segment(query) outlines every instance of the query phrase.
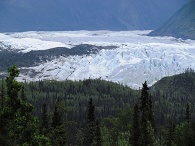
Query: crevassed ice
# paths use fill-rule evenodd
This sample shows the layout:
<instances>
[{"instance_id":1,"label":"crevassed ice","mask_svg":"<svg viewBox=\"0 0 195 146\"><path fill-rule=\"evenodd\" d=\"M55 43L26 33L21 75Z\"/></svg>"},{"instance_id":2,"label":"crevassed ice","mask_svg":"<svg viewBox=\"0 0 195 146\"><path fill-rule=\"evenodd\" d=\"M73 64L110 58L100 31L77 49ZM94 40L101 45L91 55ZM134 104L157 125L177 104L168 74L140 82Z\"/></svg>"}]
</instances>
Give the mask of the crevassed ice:
<instances>
[{"instance_id":1,"label":"crevassed ice","mask_svg":"<svg viewBox=\"0 0 195 146\"><path fill-rule=\"evenodd\" d=\"M190 67L195 69L195 41L191 40L183 40L170 37L149 37L145 35L151 31L123 31L119 32L105 31L72 31L70 32L28 32L20 33L0 34L0 42L3 44L8 44L22 52L27 52L31 50L47 49L55 47L65 47L70 48L73 46L80 44L88 44L102 46L117 46L117 49L107 50L101 50L98 54L79 56L60 57L37 66L31 67L26 69L34 70L37 74L31 78L28 76L32 73L30 71L20 76L18 80L28 80L26 81L48 79L63 80L68 79L75 80L79 80L91 78L100 78L125 84L138 89L145 80L151 85L163 77L172 75L184 72L185 69Z\"/></svg>"}]
</instances>

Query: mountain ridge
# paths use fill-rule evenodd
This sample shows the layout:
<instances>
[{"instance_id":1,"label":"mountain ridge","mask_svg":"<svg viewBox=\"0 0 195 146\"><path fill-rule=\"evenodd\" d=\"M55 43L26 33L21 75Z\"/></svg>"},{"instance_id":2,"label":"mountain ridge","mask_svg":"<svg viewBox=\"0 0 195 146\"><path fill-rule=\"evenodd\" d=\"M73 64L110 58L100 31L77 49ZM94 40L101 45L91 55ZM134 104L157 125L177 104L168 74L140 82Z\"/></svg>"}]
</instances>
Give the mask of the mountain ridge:
<instances>
[{"instance_id":1,"label":"mountain ridge","mask_svg":"<svg viewBox=\"0 0 195 146\"><path fill-rule=\"evenodd\" d=\"M191 0L175 13L166 23L159 28L153 31L148 35L150 36L172 36L177 38L188 39L195 39L195 4L195 0Z\"/></svg>"},{"instance_id":2,"label":"mountain ridge","mask_svg":"<svg viewBox=\"0 0 195 146\"><path fill-rule=\"evenodd\" d=\"M156 28L166 21L174 12L187 2L187 0L177 0L167 1L154 0L150 1L142 0L137 1L135 0L121 0L123 1L115 0L104 0L96 1L86 0L82 0L78 2L69 0L60 0L56 1L48 0L46 4L44 0L25 0L4 0L0 2L0 32L7 32L30 31L48 31L53 30L57 31L66 30L124 30L147 29L152 29Z\"/></svg>"}]
</instances>

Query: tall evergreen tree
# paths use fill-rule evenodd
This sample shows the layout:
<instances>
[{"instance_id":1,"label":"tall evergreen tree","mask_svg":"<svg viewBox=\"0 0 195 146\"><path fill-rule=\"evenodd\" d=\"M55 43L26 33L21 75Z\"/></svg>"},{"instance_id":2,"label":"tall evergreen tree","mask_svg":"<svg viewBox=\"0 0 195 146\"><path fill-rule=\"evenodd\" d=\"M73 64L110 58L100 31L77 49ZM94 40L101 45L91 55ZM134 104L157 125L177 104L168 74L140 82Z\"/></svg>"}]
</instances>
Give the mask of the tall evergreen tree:
<instances>
[{"instance_id":1,"label":"tall evergreen tree","mask_svg":"<svg viewBox=\"0 0 195 146\"><path fill-rule=\"evenodd\" d=\"M154 120L153 120L154 118L152 112L152 100L149 93L149 89L146 80L145 83L144 83L142 88L140 100L141 100L140 110L141 116L141 134L142 132L141 139L141 145L144 146L148 146L153 145L154 140L153 142L154 134L152 137L153 130L154 130L153 126L154 124Z\"/></svg>"},{"instance_id":2,"label":"tall evergreen tree","mask_svg":"<svg viewBox=\"0 0 195 146\"><path fill-rule=\"evenodd\" d=\"M55 128L62 125L63 124L62 113L61 109L60 108L60 100L58 99L55 105L55 107L52 119L52 127Z\"/></svg>"},{"instance_id":3,"label":"tall evergreen tree","mask_svg":"<svg viewBox=\"0 0 195 146\"><path fill-rule=\"evenodd\" d=\"M149 90L146 80L145 83L144 83L141 91L141 95L140 100L141 100L141 104L140 108L142 112L148 111L149 106L148 108L148 106L149 102L148 104L149 100Z\"/></svg>"},{"instance_id":4,"label":"tall evergreen tree","mask_svg":"<svg viewBox=\"0 0 195 146\"><path fill-rule=\"evenodd\" d=\"M131 142L132 146L140 146L141 142L140 144L141 139L140 122L139 115L139 111L138 104L135 104L134 108L133 119L131 137Z\"/></svg>"},{"instance_id":5,"label":"tall evergreen tree","mask_svg":"<svg viewBox=\"0 0 195 146\"><path fill-rule=\"evenodd\" d=\"M148 119L150 122L153 129L155 130L155 122L153 109L152 96L153 95L149 94L148 105L149 106L148 111Z\"/></svg>"},{"instance_id":6,"label":"tall evergreen tree","mask_svg":"<svg viewBox=\"0 0 195 146\"><path fill-rule=\"evenodd\" d=\"M147 138L143 141L145 141L144 145L147 146L156 146L155 143L155 139L154 130L150 121L147 121L147 133L145 138Z\"/></svg>"},{"instance_id":7,"label":"tall evergreen tree","mask_svg":"<svg viewBox=\"0 0 195 146\"><path fill-rule=\"evenodd\" d=\"M185 120L188 124L189 122L190 124L191 116L189 104L188 102L186 106Z\"/></svg>"},{"instance_id":8,"label":"tall evergreen tree","mask_svg":"<svg viewBox=\"0 0 195 146\"><path fill-rule=\"evenodd\" d=\"M101 133L100 124L99 120L96 120L96 125L95 138L95 146L102 146L102 137Z\"/></svg>"},{"instance_id":9,"label":"tall evergreen tree","mask_svg":"<svg viewBox=\"0 0 195 146\"><path fill-rule=\"evenodd\" d=\"M50 137L52 141L52 145L55 146L59 146L63 145L63 146L67 144L67 131L65 127L64 128L63 116L62 109L61 105L62 105L59 99L58 99L55 105L55 107L52 119L52 126L48 135L49 139Z\"/></svg>"},{"instance_id":10,"label":"tall evergreen tree","mask_svg":"<svg viewBox=\"0 0 195 146\"><path fill-rule=\"evenodd\" d=\"M8 71L9 75L10 76L6 77L7 91L7 96L8 96L10 100L7 103L10 108L11 111L13 115L16 113L20 106L21 105L20 100L18 97L18 93L21 89L21 85L14 79L19 76L19 71L17 67L18 66L13 65L15 66L8 68Z\"/></svg>"},{"instance_id":11,"label":"tall evergreen tree","mask_svg":"<svg viewBox=\"0 0 195 146\"><path fill-rule=\"evenodd\" d=\"M1 97L0 100L1 98L0 104L1 110L4 106L5 98L5 91L4 84L4 80L2 78L2 82L0 96Z\"/></svg>"},{"instance_id":12,"label":"tall evergreen tree","mask_svg":"<svg viewBox=\"0 0 195 146\"><path fill-rule=\"evenodd\" d=\"M45 102L42 107L42 111L41 120L41 132L44 134L46 134L48 127L48 118L47 105Z\"/></svg>"},{"instance_id":13,"label":"tall evergreen tree","mask_svg":"<svg viewBox=\"0 0 195 146\"><path fill-rule=\"evenodd\" d=\"M41 137L37 138L34 136L39 136L38 129L38 122L37 118L33 116L33 106L21 98L18 97L18 94L21 88L21 85L14 79L19 76L19 71L17 67L18 66L13 66L8 69L9 76L6 79L7 89L7 93L8 97L6 99L5 105L1 111L0 112L0 132L1 144L8 146L11 145L11 146L20 145L32 145L32 142L36 139L40 144L45 142L49 142L49 139L43 136L42 136L41 140L40 138Z\"/></svg>"},{"instance_id":14,"label":"tall evergreen tree","mask_svg":"<svg viewBox=\"0 0 195 146\"><path fill-rule=\"evenodd\" d=\"M87 113L88 111L87 118L87 126L84 139L84 144L87 146L91 146L93 144L95 136L95 114L94 116L95 106L93 105L93 101L91 97L90 99L87 107Z\"/></svg>"}]
</instances>

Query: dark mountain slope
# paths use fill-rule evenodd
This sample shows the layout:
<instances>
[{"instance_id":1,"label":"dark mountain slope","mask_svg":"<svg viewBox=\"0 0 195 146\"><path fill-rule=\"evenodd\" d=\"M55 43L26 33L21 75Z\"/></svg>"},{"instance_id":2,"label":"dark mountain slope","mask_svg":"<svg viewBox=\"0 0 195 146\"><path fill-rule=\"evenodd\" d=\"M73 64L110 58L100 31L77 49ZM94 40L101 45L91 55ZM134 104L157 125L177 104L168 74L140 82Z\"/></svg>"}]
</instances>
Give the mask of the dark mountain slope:
<instances>
[{"instance_id":1,"label":"dark mountain slope","mask_svg":"<svg viewBox=\"0 0 195 146\"><path fill-rule=\"evenodd\" d=\"M189 70L184 73L178 75L174 75L174 76L162 78L162 79L152 86L152 89L158 90L171 95L185 96L187 98L189 96L195 96L195 72L191 71L193 70Z\"/></svg>"},{"instance_id":2,"label":"dark mountain slope","mask_svg":"<svg viewBox=\"0 0 195 146\"><path fill-rule=\"evenodd\" d=\"M0 65L0 70L3 71L4 71L9 67L14 64L17 64L18 67L29 67L35 65L51 60L56 57L63 56L72 56L76 55L80 56L84 55L97 54L100 50L105 49L113 49L116 47L114 46L109 46L105 47L83 44L81 45L77 45L70 49L61 47L48 49L49 50L38 50L32 51L25 53L18 52L13 50L5 50L0 48L0 56L1 60Z\"/></svg>"},{"instance_id":3,"label":"dark mountain slope","mask_svg":"<svg viewBox=\"0 0 195 146\"><path fill-rule=\"evenodd\" d=\"M150 33L149 35L154 36L173 36L178 38L187 39L195 39L195 0L191 0L191 1L184 5L181 9L177 11L173 17L161 27L158 29Z\"/></svg>"},{"instance_id":4,"label":"dark mountain slope","mask_svg":"<svg viewBox=\"0 0 195 146\"><path fill-rule=\"evenodd\" d=\"M186 0L144 0L98 0L100 1L92 0L81 0L77 1L73 0L55 0L57 1L49 0L0 0L0 32L14 31L47 30L82 30L80 29L93 30L105 29L112 30L119 30L142 29L153 29L158 27L168 19L177 10L184 4L189 0Z\"/></svg>"},{"instance_id":5,"label":"dark mountain slope","mask_svg":"<svg viewBox=\"0 0 195 146\"><path fill-rule=\"evenodd\" d=\"M191 112L192 120L195 121L195 106L194 108L195 100L195 74L193 71L189 70L184 73L177 75L172 76L163 78L151 87L151 91L153 96L154 104L154 110L157 121L162 124L167 122L166 118L167 119L171 119L176 122L180 122L184 120L184 117L187 103L189 103Z\"/></svg>"}]
</instances>

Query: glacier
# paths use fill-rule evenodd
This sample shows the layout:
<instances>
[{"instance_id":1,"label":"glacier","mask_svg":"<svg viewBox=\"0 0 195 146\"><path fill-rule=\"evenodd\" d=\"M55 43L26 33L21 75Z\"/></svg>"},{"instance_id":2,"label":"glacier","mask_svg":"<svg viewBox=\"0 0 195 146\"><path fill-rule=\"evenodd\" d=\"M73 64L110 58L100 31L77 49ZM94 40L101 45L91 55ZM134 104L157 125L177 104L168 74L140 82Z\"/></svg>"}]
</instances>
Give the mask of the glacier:
<instances>
[{"instance_id":1,"label":"glacier","mask_svg":"<svg viewBox=\"0 0 195 146\"><path fill-rule=\"evenodd\" d=\"M66 47L66 49L70 49L74 46L83 44L87 44L97 46L114 46L113 48L100 50L97 54L65 56L56 57L49 61L43 62L35 66L27 67L20 67L21 73L18 79L20 81L56 80L80 80L92 78L98 78L115 82L129 86L138 89L146 79L150 86L165 76L169 76L181 73L185 71L185 69L190 68L195 69L195 40L187 40L177 39L173 37L150 37L146 35L150 32L150 30L142 31L109 31L105 30L99 31L87 31L84 30L80 31L70 31L48 32L43 31L35 32L5 33L0 33L0 49L9 49L24 53L34 50L45 50L57 47Z\"/></svg>"}]
</instances>

